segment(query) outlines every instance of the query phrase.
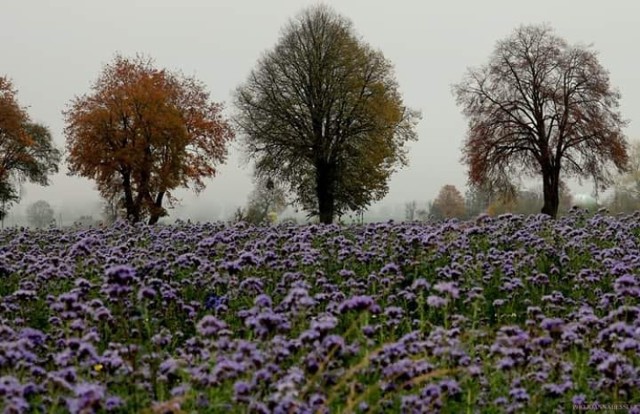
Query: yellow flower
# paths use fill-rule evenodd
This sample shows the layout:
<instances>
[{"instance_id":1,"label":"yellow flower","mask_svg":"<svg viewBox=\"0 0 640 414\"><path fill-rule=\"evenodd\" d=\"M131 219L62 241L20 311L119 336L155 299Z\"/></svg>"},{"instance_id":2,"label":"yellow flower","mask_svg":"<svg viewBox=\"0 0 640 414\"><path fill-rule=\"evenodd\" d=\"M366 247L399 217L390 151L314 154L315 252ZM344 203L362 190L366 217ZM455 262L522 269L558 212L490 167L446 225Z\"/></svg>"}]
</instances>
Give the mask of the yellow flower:
<instances>
[{"instance_id":1,"label":"yellow flower","mask_svg":"<svg viewBox=\"0 0 640 414\"><path fill-rule=\"evenodd\" d=\"M103 369L103 365L101 364L95 364L94 367L93 367L95 371L99 372Z\"/></svg>"}]
</instances>

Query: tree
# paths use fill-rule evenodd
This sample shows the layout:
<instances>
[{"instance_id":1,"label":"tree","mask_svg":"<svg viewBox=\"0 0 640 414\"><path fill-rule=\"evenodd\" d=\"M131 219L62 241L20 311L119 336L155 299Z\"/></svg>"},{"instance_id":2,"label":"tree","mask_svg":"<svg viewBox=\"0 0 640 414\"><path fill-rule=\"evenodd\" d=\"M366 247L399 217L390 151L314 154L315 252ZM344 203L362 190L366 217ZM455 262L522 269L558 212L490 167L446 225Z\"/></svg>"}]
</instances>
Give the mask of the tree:
<instances>
[{"instance_id":1,"label":"tree","mask_svg":"<svg viewBox=\"0 0 640 414\"><path fill-rule=\"evenodd\" d=\"M396 168L407 164L405 142L416 139L415 126L420 114L405 107L395 81L391 63L378 51L374 50L356 35L349 21L325 6L316 6L305 10L286 26L276 47L264 55L245 83L236 90L237 123L244 136L246 158L255 160L258 177L271 177L286 184L290 193L296 195L295 202L311 215L319 216L320 222L328 223L348 211L357 211L382 198L388 191L387 181Z\"/></svg>"},{"instance_id":2,"label":"tree","mask_svg":"<svg viewBox=\"0 0 640 414\"><path fill-rule=\"evenodd\" d=\"M84 214L86 215L81 215L78 219L74 220L73 226L83 228L92 227L99 223L94 219L92 215L88 215Z\"/></svg>"},{"instance_id":3,"label":"tree","mask_svg":"<svg viewBox=\"0 0 640 414\"><path fill-rule=\"evenodd\" d=\"M258 180L253 191L249 197L248 205L242 216L243 220L247 221L254 224L259 224L271 221L270 215L276 217L285 210L287 206L286 195L282 186L275 183L271 180Z\"/></svg>"},{"instance_id":4,"label":"tree","mask_svg":"<svg viewBox=\"0 0 640 414\"><path fill-rule=\"evenodd\" d=\"M614 192L607 200L605 205L610 212L615 213L631 213L640 209L640 199L639 199L631 193L620 187L615 187Z\"/></svg>"},{"instance_id":5,"label":"tree","mask_svg":"<svg viewBox=\"0 0 640 414\"><path fill-rule=\"evenodd\" d=\"M469 218L475 217L486 212L492 201L495 195L485 186L470 185L465 194L465 204L466 216Z\"/></svg>"},{"instance_id":6,"label":"tree","mask_svg":"<svg viewBox=\"0 0 640 414\"><path fill-rule=\"evenodd\" d=\"M101 216L103 223L107 225L110 225L116 222L118 218L123 215L119 203L115 200L103 200L100 204Z\"/></svg>"},{"instance_id":7,"label":"tree","mask_svg":"<svg viewBox=\"0 0 640 414\"><path fill-rule=\"evenodd\" d=\"M488 206L486 210L488 214L493 216L506 213L513 213L527 215L539 214L539 206L543 201L544 197L542 187L532 188L518 188L511 197L505 197L501 194L495 194L490 197ZM559 186L559 205L558 212L568 212L573 205L573 198L567 185L561 180Z\"/></svg>"},{"instance_id":8,"label":"tree","mask_svg":"<svg viewBox=\"0 0 640 414\"><path fill-rule=\"evenodd\" d=\"M607 202L608 207L612 212L621 213L629 213L635 211L640 208L640 141L634 141L630 144L628 170L616 178L614 185L614 192Z\"/></svg>"},{"instance_id":9,"label":"tree","mask_svg":"<svg viewBox=\"0 0 640 414\"><path fill-rule=\"evenodd\" d=\"M17 92L8 78L0 76L0 219L4 219L9 206L20 199L19 186L27 181L45 186L49 184L49 175L57 172L61 156L60 151L54 147L50 131L43 125L33 122L24 108L19 105L16 96Z\"/></svg>"},{"instance_id":10,"label":"tree","mask_svg":"<svg viewBox=\"0 0 640 414\"><path fill-rule=\"evenodd\" d=\"M28 222L33 226L37 228L41 228L46 227L55 222L54 215L54 211L49 204L49 203L43 200L39 200L31 204L26 210Z\"/></svg>"},{"instance_id":11,"label":"tree","mask_svg":"<svg viewBox=\"0 0 640 414\"><path fill-rule=\"evenodd\" d=\"M543 190L540 186L535 189L519 189L517 193L517 197L513 200L511 212L528 215L537 214L539 213L539 205L543 203L544 197ZM560 180L559 187L559 196L558 213L565 213L569 211L572 206L573 198L569 188L563 180Z\"/></svg>"},{"instance_id":12,"label":"tree","mask_svg":"<svg viewBox=\"0 0 640 414\"><path fill-rule=\"evenodd\" d=\"M517 208L517 200L516 196L505 195L504 197L497 197L493 199L487 208L486 213L490 216L496 216L507 213L514 213Z\"/></svg>"},{"instance_id":13,"label":"tree","mask_svg":"<svg viewBox=\"0 0 640 414\"><path fill-rule=\"evenodd\" d=\"M75 98L65 112L68 159L70 173L95 180L99 191L106 200L115 200L126 212L127 219L134 223L148 217L151 225L167 213L162 203L165 199L171 207L174 201L171 191L179 187L192 188L199 193L205 186L203 179L216 176L215 164L224 162L227 154L226 146L234 137L230 124L222 117L220 104L211 102L203 84L193 78L154 68L152 60L139 56L132 60L117 55L113 62L107 64L89 94Z\"/></svg>"},{"instance_id":14,"label":"tree","mask_svg":"<svg viewBox=\"0 0 640 414\"><path fill-rule=\"evenodd\" d=\"M465 200L457 188L452 185L444 185L441 189L437 197L433 202L431 206L431 214L435 217L440 219L461 218L465 217Z\"/></svg>"},{"instance_id":15,"label":"tree","mask_svg":"<svg viewBox=\"0 0 640 414\"><path fill-rule=\"evenodd\" d=\"M8 182L4 182L0 181L0 221L2 222L2 226L4 229L4 220L7 214L8 210L12 204L19 200L19 196L14 187Z\"/></svg>"},{"instance_id":16,"label":"tree","mask_svg":"<svg viewBox=\"0 0 640 414\"><path fill-rule=\"evenodd\" d=\"M419 221L424 221L422 222L429 220L429 209L427 208L421 208L416 211L416 216Z\"/></svg>"},{"instance_id":17,"label":"tree","mask_svg":"<svg viewBox=\"0 0 640 414\"><path fill-rule=\"evenodd\" d=\"M522 26L515 31L512 36L498 43L488 64L478 69L470 69L466 78L453 88L458 102L470 124L463 152L463 160L468 166L471 183L488 185L504 192L515 189L511 177L542 176L544 200L542 212L555 218L558 210L560 174L582 178L593 178L597 187L605 188L611 183L610 166L623 171L627 162L627 145L622 129L626 124L618 110L620 94L611 87L608 74L598 61L597 54L588 47L571 46L546 26Z\"/></svg>"},{"instance_id":18,"label":"tree","mask_svg":"<svg viewBox=\"0 0 640 414\"><path fill-rule=\"evenodd\" d=\"M417 203L414 199L413 201L405 203L405 220L411 222L415 220L416 220L417 207Z\"/></svg>"},{"instance_id":19,"label":"tree","mask_svg":"<svg viewBox=\"0 0 640 414\"><path fill-rule=\"evenodd\" d=\"M640 199L640 141L633 141L630 146L629 155L629 161L627 167L627 171L616 179L615 188L628 193L634 197Z\"/></svg>"}]
</instances>

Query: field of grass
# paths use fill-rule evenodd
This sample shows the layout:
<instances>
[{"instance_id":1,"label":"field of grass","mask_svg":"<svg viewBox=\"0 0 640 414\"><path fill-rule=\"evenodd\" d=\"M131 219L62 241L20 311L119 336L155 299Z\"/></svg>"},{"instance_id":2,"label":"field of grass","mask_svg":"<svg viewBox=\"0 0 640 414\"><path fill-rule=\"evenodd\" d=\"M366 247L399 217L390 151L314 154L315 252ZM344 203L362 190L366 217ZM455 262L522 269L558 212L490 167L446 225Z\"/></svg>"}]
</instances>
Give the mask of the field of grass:
<instances>
[{"instance_id":1,"label":"field of grass","mask_svg":"<svg viewBox=\"0 0 640 414\"><path fill-rule=\"evenodd\" d=\"M118 223L110 228L75 230L41 230L7 229L0 233L0 408L8 412L82 413L97 412L197 413L345 413L349 412L538 413L570 412L580 404L631 404L640 402L640 215L613 217L576 211L556 221L540 216L479 217L476 221L429 224L384 223L345 227L316 225L261 227L179 223L169 226L146 227Z\"/></svg>"}]
</instances>

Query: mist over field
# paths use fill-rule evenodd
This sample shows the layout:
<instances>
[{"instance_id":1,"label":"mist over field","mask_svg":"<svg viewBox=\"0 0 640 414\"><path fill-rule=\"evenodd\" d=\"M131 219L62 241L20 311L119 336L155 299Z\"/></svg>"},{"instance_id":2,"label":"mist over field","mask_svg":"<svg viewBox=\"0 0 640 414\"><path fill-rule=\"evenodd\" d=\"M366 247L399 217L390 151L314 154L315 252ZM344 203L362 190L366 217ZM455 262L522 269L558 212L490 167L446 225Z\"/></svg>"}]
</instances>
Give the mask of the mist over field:
<instances>
[{"instance_id":1,"label":"mist over field","mask_svg":"<svg viewBox=\"0 0 640 414\"><path fill-rule=\"evenodd\" d=\"M418 141L409 143L409 165L391 176L389 193L364 214L371 221L404 217L404 204L413 200L423 205L434 199L442 185L453 184L464 194L467 179L460 152L467 125L451 93L451 85L459 81L467 68L484 63L497 42L521 24L549 23L569 43L593 44L603 65L610 73L611 83L622 92L621 112L631 121L624 131L629 139L639 138L640 132L636 118L640 110L640 87L635 67L629 64L629 54L640 36L637 18L640 11L637 1L620 1L606 5L593 1L543 1L530 8L508 1L449 3L432 6L419 1L373 2L363 1L325 2L351 20L357 33L374 48L381 50L393 64L405 104L421 111L423 117L417 128ZM20 102L28 108L33 120L50 126L56 146L64 147L62 111L74 96L85 94L101 69L117 52L128 56L144 53L155 59L158 66L196 76L207 86L214 100L225 104L225 114L232 114L231 93L247 76L263 53L273 47L284 24L302 8L315 3L311 1L184 1L117 1L101 3L65 0L7 2L0 17L2 72L13 80ZM245 205L252 187L251 166L242 164L239 144L233 143L227 161L198 197L186 189L175 192L182 203L164 221L171 221L180 217L211 220L230 218L237 207ZM40 199L48 201L64 224L84 215L97 216L100 198L92 182L86 179L67 176L63 165L48 187L25 184L21 202L10 210L6 223L24 223L26 206ZM581 185L575 181L568 182L574 193L592 193L592 183L587 180Z\"/></svg>"}]
</instances>

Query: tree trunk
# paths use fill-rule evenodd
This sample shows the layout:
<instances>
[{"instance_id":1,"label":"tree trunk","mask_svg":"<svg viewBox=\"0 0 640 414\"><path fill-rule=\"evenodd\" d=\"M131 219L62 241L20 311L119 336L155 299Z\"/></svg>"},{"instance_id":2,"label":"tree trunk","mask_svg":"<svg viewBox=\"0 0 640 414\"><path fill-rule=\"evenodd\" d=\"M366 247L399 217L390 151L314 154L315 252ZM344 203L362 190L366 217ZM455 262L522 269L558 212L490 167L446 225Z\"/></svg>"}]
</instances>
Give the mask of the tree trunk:
<instances>
[{"instance_id":1,"label":"tree trunk","mask_svg":"<svg viewBox=\"0 0 640 414\"><path fill-rule=\"evenodd\" d=\"M320 222L324 224L332 224L335 213L335 166L331 163L330 163L323 160L316 163L316 186L318 202L318 210Z\"/></svg>"},{"instance_id":2,"label":"tree trunk","mask_svg":"<svg viewBox=\"0 0 640 414\"><path fill-rule=\"evenodd\" d=\"M125 193L125 207L128 221L135 223L140 221L139 210L136 206L133 198L133 194L131 182L131 178L130 173L122 173L124 193Z\"/></svg>"},{"instance_id":3,"label":"tree trunk","mask_svg":"<svg viewBox=\"0 0 640 414\"><path fill-rule=\"evenodd\" d=\"M157 195L155 200L153 204L153 206L149 220L148 224L151 225L156 224L161 216L163 212L162 203L164 195L164 191L160 191Z\"/></svg>"},{"instance_id":4,"label":"tree trunk","mask_svg":"<svg viewBox=\"0 0 640 414\"><path fill-rule=\"evenodd\" d=\"M541 211L542 214L546 214L555 219L557 216L559 205L559 169L550 167L543 169L543 188L544 204Z\"/></svg>"}]
</instances>

